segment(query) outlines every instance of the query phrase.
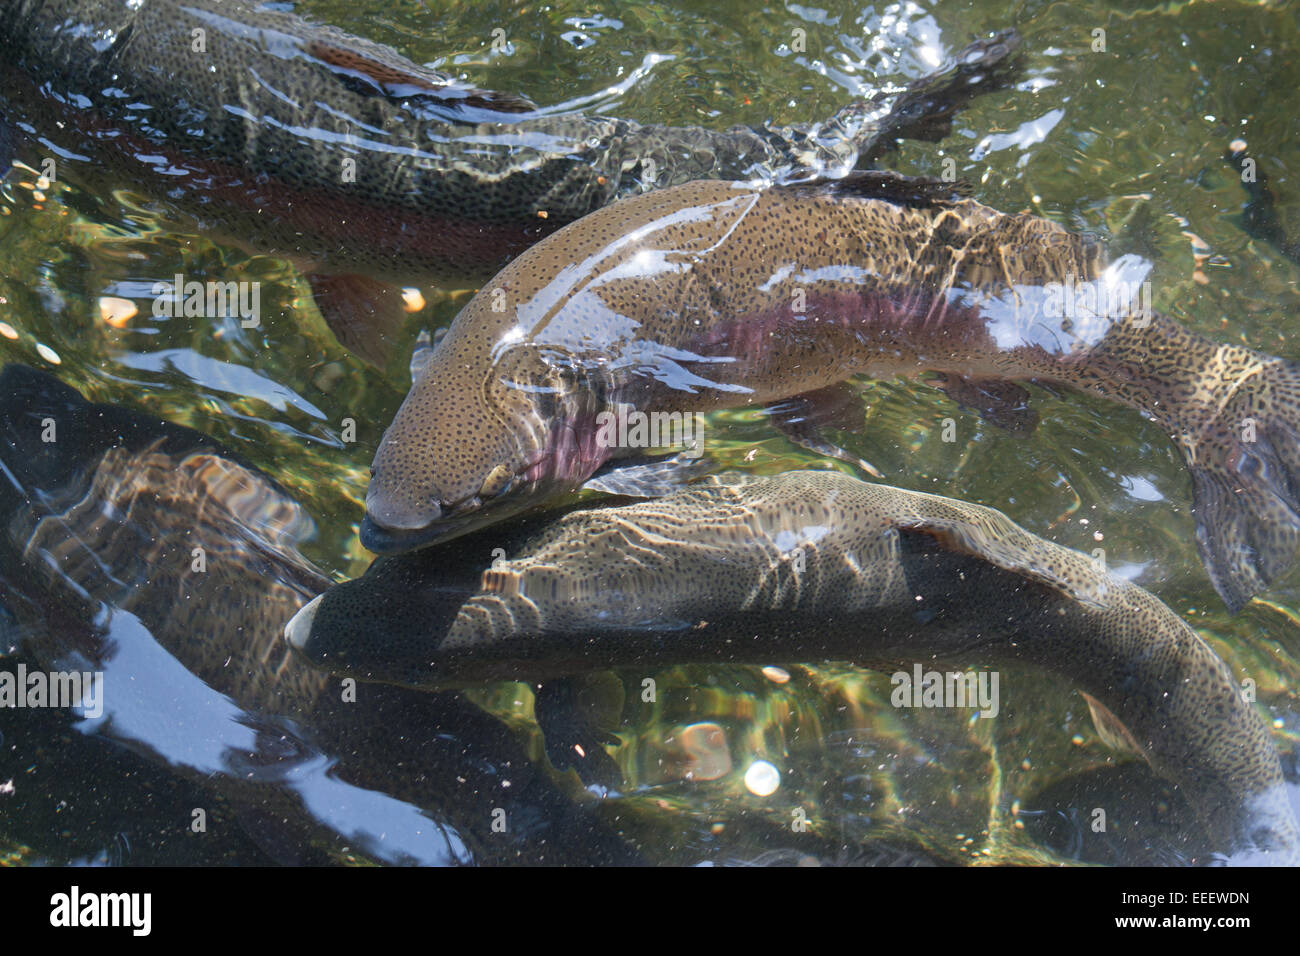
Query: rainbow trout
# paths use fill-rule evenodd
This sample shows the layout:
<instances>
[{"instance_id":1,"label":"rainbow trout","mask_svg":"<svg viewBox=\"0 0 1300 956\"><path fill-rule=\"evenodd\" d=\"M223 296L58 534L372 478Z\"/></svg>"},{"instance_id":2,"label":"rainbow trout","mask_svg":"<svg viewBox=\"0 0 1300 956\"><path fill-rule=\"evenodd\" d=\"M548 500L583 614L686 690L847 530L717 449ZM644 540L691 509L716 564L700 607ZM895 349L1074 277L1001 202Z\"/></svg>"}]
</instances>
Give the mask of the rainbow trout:
<instances>
[{"instance_id":1,"label":"rainbow trout","mask_svg":"<svg viewBox=\"0 0 1300 956\"><path fill-rule=\"evenodd\" d=\"M547 112L521 96L472 88L405 58L389 48L289 13L237 0L157 0L105 3L96 0L7 0L0 26L0 115L36 139L32 160L55 159L59 177L98 174L94 192L123 188L166 199L220 239L289 259L308 276L324 316L344 345L375 362L383 358L383 338L397 329L403 313L393 283L486 277L539 237L622 196L702 178L773 178L847 169L892 147L899 137L938 139L947 134L953 113L973 96L1005 84L1015 73L1018 38L1011 30L969 46L937 73L906 88L850 105L825 123L796 127L710 129L640 124L624 119Z\"/></svg>"},{"instance_id":2,"label":"rainbow trout","mask_svg":"<svg viewBox=\"0 0 1300 956\"><path fill-rule=\"evenodd\" d=\"M540 528L484 531L461 544L376 561L365 576L330 589L304 607L286 627L287 641L319 666L363 679L427 686L496 679L532 680L621 666L643 668L695 662L749 664L834 660L905 672L915 661L1025 662L1065 676L1086 692L1098 725L1145 756L1156 771L1180 784L1222 851L1270 850L1294 860L1300 837L1267 727L1243 697L1230 669L1194 631L1157 598L1084 555L1033 536L995 510L938 496L861 482L840 473L807 471L755 479L727 472L655 501L573 512L540 522Z\"/></svg>"},{"instance_id":3,"label":"rainbow trout","mask_svg":"<svg viewBox=\"0 0 1300 956\"><path fill-rule=\"evenodd\" d=\"M516 259L469 302L435 346L416 352L411 389L376 450L362 531L365 546L380 553L406 550L462 533L582 486L604 465L599 488L636 495L647 486L638 463L620 479L619 458L633 454L621 424L635 416L689 416L724 408L766 406L791 437L822 453L851 458L817 433L819 409L844 401L839 393L851 379L935 374L948 394L1000 424L1021 428L1034 422L1021 381L1078 389L1132 406L1163 425L1185 459L1192 479L1199 551L1219 592L1235 612L1291 562L1300 529L1300 376L1294 363L1200 336L1150 309L1149 262L1130 254L1108 263L1100 245L1039 217L1002 213L955 194L953 184L863 172L836 182L772 186L700 182L625 200L551 236Z\"/></svg>"}]
</instances>

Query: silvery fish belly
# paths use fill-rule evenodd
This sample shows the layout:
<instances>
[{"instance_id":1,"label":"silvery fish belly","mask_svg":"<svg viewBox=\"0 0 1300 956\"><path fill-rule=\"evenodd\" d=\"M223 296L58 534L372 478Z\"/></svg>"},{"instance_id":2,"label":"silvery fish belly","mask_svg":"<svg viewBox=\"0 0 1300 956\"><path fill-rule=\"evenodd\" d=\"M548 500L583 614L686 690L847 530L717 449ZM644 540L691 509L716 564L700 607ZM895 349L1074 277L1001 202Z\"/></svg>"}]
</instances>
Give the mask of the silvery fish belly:
<instances>
[{"instance_id":1,"label":"silvery fish belly","mask_svg":"<svg viewBox=\"0 0 1300 956\"><path fill-rule=\"evenodd\" d=\"M376 560L365 576L333 588L303 608L285 629L289 643L318 666L362 679L430 687L491 679L538 680L623 666L639 669L695 662L749 664L839 660L896 670L906 661L1025 662L1066 677L1084 691L1098 725L1147 758L1156 770L1180 784L1222 852L1269 851L1264 860L1295 862L1300 839L1269 730L1242 694L1230 669L1194 631L1157 598L1086 556L1030 534L992 508L861 481L836 472L808 471L754 479L727 472L655 501L530 518L533 527L492 528L454 545Z\"/></svg>"},{"instance_id":2,"label":"silvery fish belly","mask_svg":"<svg viewBox=\"0 0 1300 956\"><path fill-rule=\"evenodd\" d=\"M381 553L407 550L466 532L580 487L600 471L597 487L619 494L659 493L663 485L644 481L646 463L632 463L621 482L619 464L646 444L627 440L629 416L666 416L688 440L695 414L746 406L768 407L774 423L815 451L851 458L816 432L821 409L844 405L843 386L856 378L927 375L955 399L1008 428L1032 427L1035 417L1018 382L1051 383L1121 402L1160 422L1182 453L1193 481L1199 551L1220 594L1235 611L1290 564L1300 531L1300 376L1291 362L1201 337L1150 308L1149 263L1133 255L1108 261L1101 246L1038 217L1002 213L961 196L952 184L872 172L833 181L771 186L701 181L618 202L549 237L508 265L467 304L438 343L413 357L413 385L376 451L362 534L366 546Z\"/></svg>"}]
</instances>

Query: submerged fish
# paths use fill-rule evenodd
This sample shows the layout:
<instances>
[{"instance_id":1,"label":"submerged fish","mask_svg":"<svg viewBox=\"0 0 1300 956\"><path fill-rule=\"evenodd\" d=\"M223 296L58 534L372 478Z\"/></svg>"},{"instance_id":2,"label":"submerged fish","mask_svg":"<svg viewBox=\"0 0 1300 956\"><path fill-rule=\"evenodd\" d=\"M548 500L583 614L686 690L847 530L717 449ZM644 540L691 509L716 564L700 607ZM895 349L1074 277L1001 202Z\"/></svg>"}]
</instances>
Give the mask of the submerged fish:
<instances>
[{"instance_id":1,"label":"submerged fish","mask_svg":"<svg viewBox=\"0 0 1300 956\"><path fill-rule=\"evenodd\" d=\"M660 500L530 519L537 527L495 529L459 544L376 561L365 576L331 589L305 606L285 628L288 641L319 666L363 679L429 687L492 679L532 680L622 666L644 668L695 662L749 664L837 660L892 670L909 661L1025 662L1065 676L1086 692L1100 727L1142 753L1157 772L1179 783L1223 852L1263 849L1295 858L1300 838L1269 732L1220 658L1190 627L1155 597L1084 555L1035 537L992 509L937 496L864 483L836 472L797 472L766 478L721 474Z\"/></svg>"},{"instance_id":2,"label":"submerged fish","mask_svg":"<svg viewBox=\"0 0 1300 956\"><path fill-rule=\"evenodd\" d=\"M1255 160L1248 155L1248 144L1240 139L1230 142L1223 159L1238 173L1243 188L1248 198L1242 209L1241 223L1248 236L1266 242L1293 262L1300 265L1300 242L1290 237L1278 212L1276 199L1270 186L1266 173L1255 165Z\"/></svg>"},{"instance_id":3,"label":"submerged fish","mask_svg":"<svg viewBox=\"0 0 1300 956\"><path fill-rule=\"evenodd\" d=\"M376 450L362 531L365 546L380 553L405 550L471 530L583 485L606 463L634 452L600 431L614 416L687 414L765 405L790 436L818 452L851 458L816 432L821 408L844 404L843 385L853 378L935 373L946 392L1000 424L1020 429L1034 422L1021 381L1075 388L1127 404L1159 422L1175 442L1192 475L1198 547L1217 590L1235 611L1290 564L1300 533L1300 375L1294 363L1200 336L1150 309L1149 262L1129 254L1108 265L1100 245L1039 217L1002 213L955 194L953 184L861 172L840 181L767 187L704 181L625 200L553 235L515 260L467 304L435 347L416 353L411 389ZM602 489L637 494L646 465L637 465L636 481L622 485L617 469L600 478Z\"/></svg>"},{"instance_id":4,"label":"submerged fish","mask_svg":"<svg viewBox=\"0 0 1300 956\"><path fill-rule=\"evenodd\" d=\"M825 123L804 127L711 129L646 125L607 116L547 113L520 96L467 87L388 48L296 15L239 0L150 0L139 4L95 0L10 0L0 26L0 117L24 129L41 144L37 151L58 162L59 178L99 175L97 192L127 188L167 199L222 239L291 259L309 277L323 315L344 344L371 360L382 361L384 341L404 315L394 282L486 276L543 235L619 197L701 178L770 178L848 169L886 150L900 137L935 139L946 135L953 113L972 97L1005 84L1016 71L1013 30L970 45L938 72L903 89L853 104Z\"/></svg>"},{"instance_id":5,"label":"submerged fish","mask_svg":"<svg viewBox=\"0 0 1300 956\"><path fill-rule=\"evenodd\" d=\"M305 510L278 484L205 435L124 407L93 403L47 374L10 364L0 376L0 650L14 640L37 663L56 671L101 671L102 721L77 728L116 742L233 803L264 846L286 861L321 862L345 853L383 862L633 863L642 857L584 803L561 790L504 723L457 696L371 686L349 697L339 683L290 653L282 638L282 622L330 582L297 548L314 527ZM126 800L140 792L133 779L94 779L94 804L110 793ZM493 828L492 814L499 806L513 824L505 834ZM4 716L7 747L23 731ZM40 762L46 779L57 754ZM188 833L188 814L174 831ZM24 739L28 753L44 749ZM63 797L72 780L57 785Z\"/></svg>"}]
</instances>

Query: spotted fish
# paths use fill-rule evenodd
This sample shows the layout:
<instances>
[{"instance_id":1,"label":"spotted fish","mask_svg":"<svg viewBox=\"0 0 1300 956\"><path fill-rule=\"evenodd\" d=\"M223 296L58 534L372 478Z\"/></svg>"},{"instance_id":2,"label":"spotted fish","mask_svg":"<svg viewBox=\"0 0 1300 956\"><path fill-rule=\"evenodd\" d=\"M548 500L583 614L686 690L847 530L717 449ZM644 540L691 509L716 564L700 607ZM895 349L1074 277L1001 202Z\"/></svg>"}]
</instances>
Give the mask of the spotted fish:
<instances>
[{"instance_id":1,"label":"spotted fish","mask_svg":"<svg viewBox=\"0 0 1300 956\"><path fill-rule=\"evenodd\" d=\"M703 413L725 408L766 407L792 438L819 452L851 459L817 432L819 409L845 404L844 387L855 379L928 374L953 397L1008 428L1029 429L1036 419L1020 381L1081 390L1134 407L1164 426L1184 458L1192 479L1199 551L1220 594L1235 612L1290 564L1300 533L1300 376L1295 364L1238 345L1208 340L1149 308L1149 262L1130 254L1109 263L1101 245L1039 217L1001 213L958 194L953 184L866 171L834 182L771 186L699 182L622 201L558 232L510 264L466 305L438 343L413 358L413 385L376 450L361 537L379 553L400 551L463 533L582 486L603 466L602 489L635 493L635 483L620 487L617 459L636 452L605 426L619 416Z\"/></svg>"},{"instance_id":2,"label":"spotted fish","mask_svg":"<svg viewBox=\"0 0 1300 956\"><path fill-rule=\"evenodd\" d=\"M492 679L535 680L620 666L651 667L696 662L747 664L848 660L892 671L908 661L1024 662L1064 676L1085 692L1101 726L1142 753L1156 771L1180 784L1222 851L1266 850L1293 862L1300 838L1269 732L1220 658L1185 622L1144 589L1110 574L1092 558L1033 536L993 509L932 495L861 482L841 473L808 471L754 479L734 473L711 477L662 499L531 519L532 527L495 528L453 545L377 560L362 578L334 587L304 607L285 627L288 642L321 667L365 679L428 687Z\"/></svg>"},{"instance_id":3,"label":"spotted fish","mask_svg":"<svg viewBox=\"0 0 1300 956\"><path fill-rule=\"evenodd\" d=\"M221 240L289 259L308 276L322 313L344 345L375 362L384 360L386 340L404 316L395 283L484 277L545 234L622 196L702 178L797 177L828 169L846 170L890 148L899 137L934 139L947 135L953 113L972 96L1005 84L1016 73L1018 37L1010 30L970 45L938 72L902 89L849 105L825 123L794 127L712 129L641 124L618 118L541 110L524 97L466 86L376 43L280 10L242 0L150 0L140 3L87 0L8 0L0 25L0 117L31 132L38 143L29 160L56 159L59 178L90 177L90 192L124 189L165 198Z\"/></svg>"},{"instance_id":4,"label":"spotted fish","mask_svg":"<svg viewBox=\"0 0 1300 956\"><path fill-rule=\"evenodd\" d=\"M218 443L199 433L123 406L92 403L51 376L18 364L0 370L0 650L9 653L11 639L42 668L103 671L104 721L80 730L116 741L240 808L240 820L278 860L320 863L356 855L379 862L636 863L642 857L583 803L576 803L537 766L508 726L459 697L375 686L349 698L336 681L291 653L281 637L283 621L330 582L298 549L315 527L306 511L283 487ZM66 747L57 739L20 742L42 758L23 795L57 766ZM133 777L112 780L115 799L156 804ZM88 815L103 800L104 770L75 767L73 776L96 775L84 805ZM496 807L531 824L501 835L490 824ZM0 710L8 751L20 730L11 712ZM130 819L127 831L136 844L150 837L145 820ZM72 780L59 782L58 793L78 805ZM58 440L41 440L53 422Z\"/></svg>"}]
</instances>

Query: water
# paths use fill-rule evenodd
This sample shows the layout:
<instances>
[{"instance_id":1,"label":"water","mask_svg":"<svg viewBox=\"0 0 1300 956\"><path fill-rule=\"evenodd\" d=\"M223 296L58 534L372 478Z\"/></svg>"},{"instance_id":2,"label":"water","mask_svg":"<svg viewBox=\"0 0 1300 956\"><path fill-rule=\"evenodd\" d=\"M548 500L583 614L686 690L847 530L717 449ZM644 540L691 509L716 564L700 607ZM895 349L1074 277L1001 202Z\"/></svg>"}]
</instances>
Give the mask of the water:
<instances>
[{"instance_id":1,"label":"water","mask_svg":"<svg viewBox=\"0 0 1300 956\"><path fill-rule=\"evenodd\" d=\"M293 7L488 88L521 91L542 105L567 104L647 122L720 126L819 119L873 88L916 78L974 35L1013 25L1023 34L1029 69L1016 89L975 100L942 144L907 143L889 165L908 174L938 175L949 158L988 206L1035 213L1154 260L1155 307L1208 336L1300 360L1289 330L1299 302L1296 265L1244 233L1235 220L1245 195L1221 155L1230 139L1246 138L1296 231L1300 123L1289 100L1300 83L1294 4L1163 4L1120 12L1100 3L769 4L667 3L594 10L578 4L320 2ZM892 709L888 677L847 668L803 668L785 661L792 679L777 684L754 669L691 667L660 674L658 705L623 704L610 750L624 781L601 801L572 776L546 771L528 686L498 685L467 694L511 729L511 752L555 792L542 814L570 801L653 862L840 860L1173 862L1200 856L1190 809L1163 781L1105 747L1073 688L1036 674L1006 676L1002 713L994 720L969 720L969 712ZM212 244L167 198L54 184L39 197L11 174L0 197L0 317L18 336L0 338L0 360L50 369L93 401L127 404L214 437L280 481L316 522L302 553L336 581L359 574L370 561L356 539L371 455L408 384L401 373L382 377L340 349L309 302L307 284L287 263ZM1254 680L1293 785L1300 746L1300 579L1293 572L1235 618L1226 615L1195 554L1187 475L1165 434L1134 412L1087 398L1032 390L1043 423L1028 441L997 431L920 384L881 382L868 389L867 429L845 442L897 484L996 506L1029 530L1077 550L1105 549L1107 561L1161 597L1198 629L1240 677ZM293 793L304 825L281 829L247 809L257 799L197 780L214 767L168 750L184 732L87 726L67 714L29 713L1 727L0 786L11 780L17 794L0 797L0 848L19 860L143 862L490 858L420 831L420 790L377 771L355 816L326 752L298 751L269 787ZM261 281L263 325L151 317L147 289L179 272ZM715 422L709 450L725 463L767 474L819 462L774 435L759 413L742 412ZM687 780L681 736L703 722L722 728L733 767L717 781ZM485 726L448 703L434 705L415 731L480 739ZM473 286L424 287L430 327L448 324ZM99 297L134 297L142 313L118 330L99 318ZM759 759L781 771L777 793L761 798L746 790L744 772ZM188 706L220 710L224 699L198 682L184 692ZM209 807L209 839L186 840L192 807ZM240 715L221 714L221 730L195 730L194 738L227 743ZM1088 824L1093 807L1112 807L1110 834L1095 835ZM378 842L357 834L392 815L392 837ZM280 727L269 737L310 738L309 730ZM356 442L342 440L346 418L359 423ZM490 46L496 28L506 31L506 53ZM484 771L498 785L519 769ZM1105 30L1105 52L1093 52L1095 29ZM940 440L948 417L958 440Z\"/></svg>"}]
</instances>

